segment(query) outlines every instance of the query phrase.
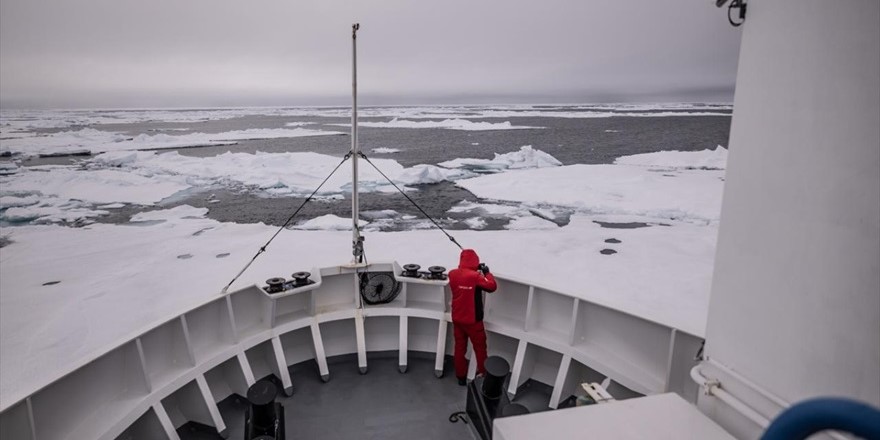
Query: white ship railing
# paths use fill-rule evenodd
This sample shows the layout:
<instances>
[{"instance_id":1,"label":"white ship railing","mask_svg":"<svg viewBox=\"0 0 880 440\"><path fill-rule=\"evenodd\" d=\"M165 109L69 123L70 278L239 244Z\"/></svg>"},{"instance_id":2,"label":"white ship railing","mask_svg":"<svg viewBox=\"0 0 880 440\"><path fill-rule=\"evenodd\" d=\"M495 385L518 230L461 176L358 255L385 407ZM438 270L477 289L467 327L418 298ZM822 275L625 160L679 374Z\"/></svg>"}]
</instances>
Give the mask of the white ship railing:
<instances>
[{"instance_id":1,"label":"white ship railing","mask_svg":"<svg viewBox=\"0 0 880 440\"><path fill-rule=\"evenodd\" d=\"M452 353L452 345L447 282L396 277L403 285L401 293L392 303L361 308L356 270L344 266L312 270L314 284L271 296L255 285L211 300L127 341L5 409L0 415L0 438L43 440L67 439L160 438L177 439L176 429L190 420L227 430L216 404L233 393L245 395L248 387L261 377L276 374L289 394L293 389L287 366L314 359L324 380L330 379L327 357L356 353L361 371L368 370L367 352L398 351L400 371L405 371L409 352L433 353L437 376L443 373L444 356ZM510 277L498 276L499 293L487 295L485 318L490 354L504 357L512 366L508 391L512 396L529 378L553 386L549 406L554 408L566 397L575 392L579 383L610 380L609 391L619 398L672 391L695 403L698 387L688 376L703 339L667 326ZM358 270L402 272L397 263L380 263ZM469 376L474 376L475 363L471 361Z\"/></svg>"}]
</instances>

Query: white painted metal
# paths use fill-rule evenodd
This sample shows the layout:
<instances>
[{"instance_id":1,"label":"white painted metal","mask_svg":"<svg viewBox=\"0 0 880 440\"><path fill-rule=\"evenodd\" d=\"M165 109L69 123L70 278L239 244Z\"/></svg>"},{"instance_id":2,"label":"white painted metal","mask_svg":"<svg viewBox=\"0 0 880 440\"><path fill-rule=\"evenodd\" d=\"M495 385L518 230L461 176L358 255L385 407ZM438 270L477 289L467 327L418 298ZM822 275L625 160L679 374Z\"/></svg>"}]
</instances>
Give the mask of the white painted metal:
<instances>
[{"instance_id":1,"label":"white painted metal","mask_svg":"<svg viewBox=\"0 0 880 440\"><path fill-rule=\"evenodd\" d=\"M322 380L326 381L329 380L329 371L325 354L323 341L319 326L317 321L311 324L312 335L314 346L316 363L318 363L319 370Z\"/></svg>"},{"instance_id":2,"label":"white painted metal","mask_svg":"<svg viewBox=\"0 0 880 440\"><path fill-rule=\"evenodd\" d=\"M549 405L551 408L556 409L561 401L563 391L565 390L565 382L571 362L571 357L568 355L564 355L560 363L556 378L553 385L553 389L550 400Z\"/></svg>"},{"instance_id":3,"label":"white painted metal","mask_svg":"<svg viewBox=\"0 0 880 440\"><path fill-rule=\"evenodd\" d=\"M360 312L354 299L353 268L335 267L313 270L321 284L315 288L273 298L254 286L211 300L123 344L79 370L35 393L31 416L27 413L26 399L0 413L0 432L22 433L13 438L27 438L32 425L36 427L35 440L86 438L113 439L164 399L187 387L195 387L208 409L193 409L192 389L183 393L174 416L179 422L184 412L203 414L216 426L220 426L212 409L217 402L233 393L244 394L257 375L275 373L287 387L291 379L283 377L288 364L314 358L325 381L330 379L326 355L397 349L404 366L409 349L435 351L435 372L442 375L449 323L447 283L401 278L406 294L389 304L362 308L364 322L363 343L357 343L356 317ZM639 381L641 377L626 374L638 358L611 356L603 359L584 351L580 342L583 331L592 329L579 321L595 318L623 337L609 339L600 332L593 344L601 345L605 353L627 353L657 339L664 339L663 350L646 350L660 355L646 364L662 366L653 374L659 377L687 375L694 353L674 349L675 371L670 374L668 342L671 329L602 307L553 292L541 287L522 284L500 275L501 291L487 297L489 352L504 356L513 366L510 392L514 394L517 385L531 378L554 386L554 403L576 391L576 381L584 381L583 371L594 369L641 393L663 392L664 381ZM678 347L698 347L700 338L677 331ZM126 376L119 388L107 388L104 380L110 373ZM376 263L365 270L399 270L396 263ZM566 309L562 321L548 323L557 309ZM103 390L104 394L84 399L93 387ZM630 338L624 328L633 324L640 329ZM577 343L572 344L572 329L576 329ZM584 310L600 311L599 315L584 314ZM656 338L642 333L658 331ZM672 389L683 393L684 388L674 385ZM77 430L86 421L89 429ZM592 380L602 380L602 376L588 376ZM532 290L531 307L527 298ZM576 313L566 310L573 305Z\"/></svg>"},{"instance_id":4,"label":"white painted metal","mask_svg":"<svg viewBox=\"0 0 880 440\"><path fill-rule=\"evenodd\" d=\"M507 391L510 398L513 398L516 394L519 386L523 381L519 380L522 372L523 365L528 343L523 339L519 339L514 362L511 368L511 375L510 377Z\"/></svg>"},{"instance_id":5,"label":"white painted metal","mask_svg":"<svg viewBox=\"0 0 880 440\"><path fill-rule=\"evenodd\" d=\"M732 409L736 410L739 414L747 418L758 426L762 430L769 426L770 420L757 412L720 387L721 383L716 379L710 379L702 375L699 364L691 369L691 375L694 381L698 383L704 391L706 396L712 396L716 397L722 401Z\"/></svg>"},{"instance_id":6,"label":"white painted metal","mask_svg":"<svg viewBox=\"0 0 880 440\"><path fill-rule=\"evenodd\" d=\"M236 356L239 362L240 367L245 379L245 381L248 387L252 386L255 382L255 378L253 373L249 362L244 352L238 352Z\"/></svg>"},{"instance_id":7,"label":"white painted metal","mask_svg":"<svg viewBox=\"0 0 880 440\"><path fill-rule=\"evenodd\" d=\"M351 125L352 179L352 229L353 257L352 264L359 264L357 253L360 238L358 220L359 214L358 173L358 144L357 91L357 55L356 46L357 31L359 28L359 24L352 25L352 104Z\"/></svg>"},{"instance_id":8,"label":"white painted metal","mask_svg":"<svg viewBox=\"0 0 880 440\"><path fill-rule=\"evenodd\" d=\"M368 368L366 354L366 345L364 325L364 319L362 309L356 309L354 318L356 339L358 363L359 369L362 374L366 373Z\"/></svg>"},{"instance_id":9,"label":"white painted metal","mask_svg":"<svg viewBox=\"0 0 880 440\"><path fill-rule=\"evenodd\" d=\"M211 391L203 375L197 375L196 378L197 385L201 393L214 425L221 434L226 430L226 426L221 416L215 400Z\"/></svg>"},{"instance_id":10,"label":"white painted metal","mask_svg":"<svg viewBox=\"0 0 880 440\"><path fill-rule=\"evenodd\" d=\"M636 399L617 401L602 405L593 405L556 411L543 412L520 416L495 419L492 438L499 440L586 438L629 440L655 439L660 440L679 440L683 439L706 440L733 440L731 436L676 394L669 393Z\"/></svg>"},{"instance_id":11,"label":"white painted metal","mask_svg":"<svg viewBox=\"0 0 880 440\"><path fill-rule=\"evenodd\" d=\"M444 359L446 351L447 329L447 322L445 319L441 319L438 326L437 343L437 347L435 361L435 374L438 378L442 376L443 372Z\"/></svg>"},{"instance_id":12,"label":"white painted metal","mask_svg":"<svg viewBox=\"0 0 880 440\"><path fill-rule=\"evenodd\" d=\"M400 373L406 372L408 360L407 358L408 344L408 337L409 333L408 328L408 316L401 316L399 319L399 333L398 342L399 346L398 363Z\"/></svg>"},{"instance_id":13,"label":"white painted metal","mask_svg":"<svg viewBox=\"0 0 880 440\"><path fill-rule=\"evenodd\" d=\"M724 196L708 319L706 353L712 361L700 366L701 375L721 382L721 389L745 407L724 400L720 392L700 396L700 408L738 437L756 438L761 430L759 420L771 419L783 408L780 404L822 395L845 396L880 406L880 196L880 26L880 5L877 1L751 0L743 30Z\"/></svg>"},{"instance_id":14,"label":"white painted metal","mask_svg":"<svg viewBox=\"0 0 880 440\"><path fill-rule=\"evenodd\" d=\"M291 396L293 392L293 387L291 378L288 369L289 364L286 361L283 348L279 337L275 335L272 339L272 345L278 371L280 379L284 388L284 395Z\"/></svg>"},{"instance_id":15,"label":"white painted metal","mask_svg":"<svg viewBox=\"0 0 880 440\"><path fill-rule=\"evenodd\" d=\"M180 440L175 428L172 423L170 418L161 402L158 402L151 407L157 416L159 421L167 436L171 440Z\"/></svg>"}]
</instances>

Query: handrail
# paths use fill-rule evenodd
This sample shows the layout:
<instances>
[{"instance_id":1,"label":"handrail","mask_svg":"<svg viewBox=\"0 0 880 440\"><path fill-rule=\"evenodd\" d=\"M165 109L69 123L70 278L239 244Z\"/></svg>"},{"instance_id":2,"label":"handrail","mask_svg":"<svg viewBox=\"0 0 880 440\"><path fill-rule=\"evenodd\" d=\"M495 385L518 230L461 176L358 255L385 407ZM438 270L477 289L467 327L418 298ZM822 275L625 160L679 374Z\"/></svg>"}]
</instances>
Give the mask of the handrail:
<instances>
[{"instance_id":1,"label":"handrail","mask_svg":"<svg viewBox=\"0 0 880 440\"><path fill-rule=\"evenodd\" d=\"M717 379L711 379L703 375L700 368L703 364L698 364L691 369L690 374L692 380L705 390L706 395L714 396L754 423L762 429L769 431L772 426L771 421L743 402L722 388L721 382ZM790 404L719 363L707 358L709 363L732 376L754 391L777 404L785 410L790 409ZM766 433L762 440L769 440L801 438L807 437L766 437ZM836 440L846 440L847 438L839 434L832 432L827 434ZM838 429L833 426L824 429Z\"/></svg>"},{"instance_id":2,"label":"handrail","mask_svg":"<svg viewBox=\"0 0 880 440\"><path fill-rule=\"evenodd\" d=\"M710 379L703 375L700 369L701 363L691 369L690 374L692 379L698 384L705 389L706 395L717 397L720 400L762 428L766 428L770 424L770 420L765 417L729 393L721 387L721 383L716 379Z\"/></svg>"}]
</instances>

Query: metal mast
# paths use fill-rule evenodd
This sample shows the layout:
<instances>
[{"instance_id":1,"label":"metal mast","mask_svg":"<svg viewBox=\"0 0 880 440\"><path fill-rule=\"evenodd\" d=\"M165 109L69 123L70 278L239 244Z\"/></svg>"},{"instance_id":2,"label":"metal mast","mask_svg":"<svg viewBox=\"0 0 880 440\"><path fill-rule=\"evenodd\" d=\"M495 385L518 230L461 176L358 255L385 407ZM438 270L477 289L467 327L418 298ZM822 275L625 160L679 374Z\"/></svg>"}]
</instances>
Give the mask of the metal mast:
<instances>
[{"instance_id":1,"label":"metal mast","mask_svg":"<svg viewBox=\"0 0 880 440\"><path fill-rule=\"evenodd\" d=\"M359 28L359 23L352 24L352 101L351 132L352 174L352 193L353 251L353 263L357 264L362 261L363 251L363 240L360 235L358 223L359 215L358 180L358 156L357 117L357 66L356 43L356 34Z\"/></svg>"}]
</instances>

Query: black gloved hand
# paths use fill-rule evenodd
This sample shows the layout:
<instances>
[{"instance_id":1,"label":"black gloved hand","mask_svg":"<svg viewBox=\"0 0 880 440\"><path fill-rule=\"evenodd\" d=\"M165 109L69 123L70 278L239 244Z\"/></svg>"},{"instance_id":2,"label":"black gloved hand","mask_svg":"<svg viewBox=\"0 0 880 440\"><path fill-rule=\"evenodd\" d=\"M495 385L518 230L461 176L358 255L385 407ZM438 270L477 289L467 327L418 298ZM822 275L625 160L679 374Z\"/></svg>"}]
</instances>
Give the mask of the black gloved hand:
<instances>
[{"instance_id":1,"label":"black gloved hand","mask_svg":"<svg viewBox=\"0 0 880 440\"><path fill-rule=\"evenodd\" d=\"M485 274L488 273L489 273L489 269L487 265L483 263L480 263L478 266L477 270Z\"/></svg>"}]
</instances>

